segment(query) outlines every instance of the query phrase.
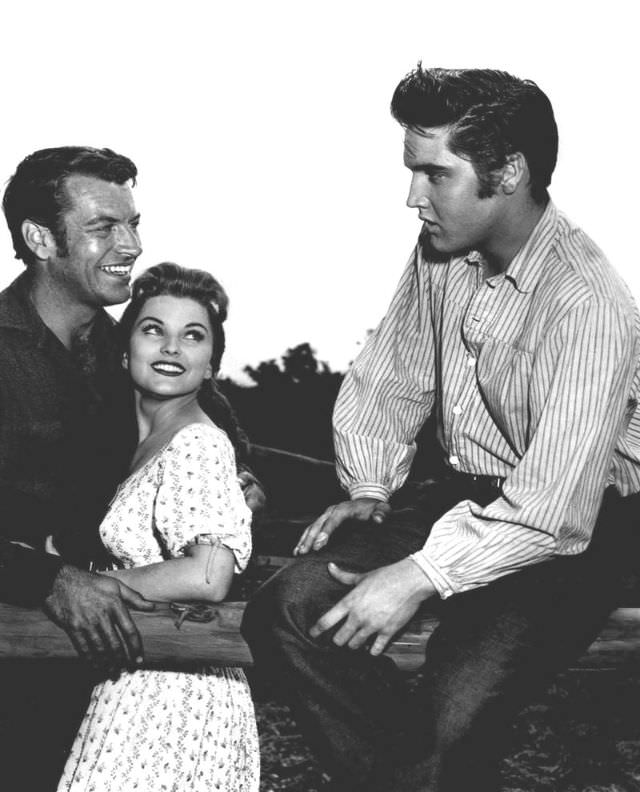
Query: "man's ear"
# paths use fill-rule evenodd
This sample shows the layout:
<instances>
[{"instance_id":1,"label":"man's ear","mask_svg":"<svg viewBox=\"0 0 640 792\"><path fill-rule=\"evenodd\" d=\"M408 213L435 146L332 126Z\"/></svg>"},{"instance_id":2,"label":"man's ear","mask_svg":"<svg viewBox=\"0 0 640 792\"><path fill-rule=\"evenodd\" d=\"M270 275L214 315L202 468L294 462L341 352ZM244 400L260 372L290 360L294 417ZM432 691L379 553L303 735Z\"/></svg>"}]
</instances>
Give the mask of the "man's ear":
<instances>
[{"instance_id":1,"label":"man's ear","mask_svg":"<svg viewBox=\"0 0 640 792\"><path fill-rule=\"evenodd\" d=\"M501 186L504 193L510 195L514 193L523 179L528 179L528 166L525 157L519 152L515 152L507 157L507 161L502 170Z\"/></svg>"},{"instance_id":2,"label":"man's ear","mask_svg":"<svg viewBox=\"0 0 640 792\"><path fill-rule=\"evenodd\" d=\"M45 261L57 252L57 245L53 236L49 228L29 219L23 221L21 228L22 234L26 244L36 257L39 260Z\"/></svg>"}]
</instances>

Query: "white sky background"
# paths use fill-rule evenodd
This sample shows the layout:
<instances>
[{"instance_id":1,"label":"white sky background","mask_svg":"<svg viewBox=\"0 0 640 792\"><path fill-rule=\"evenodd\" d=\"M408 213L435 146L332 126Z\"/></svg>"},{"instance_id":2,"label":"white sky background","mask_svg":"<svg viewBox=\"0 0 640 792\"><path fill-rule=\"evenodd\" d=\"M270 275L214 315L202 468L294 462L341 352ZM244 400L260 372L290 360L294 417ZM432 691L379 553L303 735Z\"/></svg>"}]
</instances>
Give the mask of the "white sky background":
<instances>
[{"instance_id":1,"label":"white sky background","mask_svg":"<svg viewBox=\"0 0 640 792\"><path fill-rule=\"evenodd\" d=\"M553 200L597 241L640 299L640 271L636 241L639 186L638 40L632 2L457 0L333 1L316 2L183 0L179 3L112 0L108 2L5 2L0 13L0 60L3 111L0 180L3 184L24 156L37 148L68 144L106 145L133 158L141 172L134 196L142 216L143 251L136 272L164 259L211 270L232 297L224 372L237 377L243 366L278 357L289 347L308 341L334 369L344 369L367 332L381 318L420 229L416 214L404 206L410 177L402 164L402 132L387 110L395 84L421 59L428 66L501 68L534 80L551 96L560 130L560 159L552 187ZM3 225L0 240L4 252L0 288L23 270L13 258L9 234Z\"/></svg>"}]
</instances>

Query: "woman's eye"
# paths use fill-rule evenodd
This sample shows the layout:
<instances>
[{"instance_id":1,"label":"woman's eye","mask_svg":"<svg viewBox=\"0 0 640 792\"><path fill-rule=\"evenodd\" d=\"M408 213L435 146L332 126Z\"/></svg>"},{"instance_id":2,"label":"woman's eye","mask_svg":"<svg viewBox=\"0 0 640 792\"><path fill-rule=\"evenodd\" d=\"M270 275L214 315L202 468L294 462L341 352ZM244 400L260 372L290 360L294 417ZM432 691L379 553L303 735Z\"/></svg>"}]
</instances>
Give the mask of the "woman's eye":
<instances>
[{"instance_id":1,"label":"woman's eye","mask_svg":"<svg viewBox=\"0 0 640 792\"><path fill-rule=\"evenodd\" d=\"M162 330L157 324L148 324L141 327L141 332L147 334L156 335L161 334Z\"/></svg>"},{"instance_id":2,"label":"woman's eye","mask_svg":"<svg viewBox=\"0 0 640 792\"><path fill-rule=\"evenodd\" d=\"M186 338L190 340L200 341L204 340L204 335L201 331L193 330L189 330L185 335Z\"/></svg>"}]
</instances>

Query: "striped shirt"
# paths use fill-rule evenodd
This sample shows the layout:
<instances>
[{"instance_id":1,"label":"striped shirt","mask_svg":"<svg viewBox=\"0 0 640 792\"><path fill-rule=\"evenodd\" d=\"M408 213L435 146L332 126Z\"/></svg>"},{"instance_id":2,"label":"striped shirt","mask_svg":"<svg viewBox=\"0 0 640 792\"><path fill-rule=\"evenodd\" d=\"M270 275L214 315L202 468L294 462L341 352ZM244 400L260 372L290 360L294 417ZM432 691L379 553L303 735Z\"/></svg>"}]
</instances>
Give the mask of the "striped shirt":
<instances>
[{"instance_id":1,"label":"striped shirt","mask_svg":"<svg viewBox=\"0 0 640 792\"><path fill-rule=\"evenodd\" d=\"M335 408L334 423L338 476L352 498L371 497L386 500L406 479L415 451L415 436L430 413L435 410L439 440L454 471L505 478L502 496L484 508L469 500L462 501L436 522L422 551L413 556L443 598L483 585L503 575L553 556L577 554L587 548L605 488L612 484L623 496L640 491L640 316L629 291L594 243L550 203L524 246L503 274L485 278L482 257L476 252L444 262L426 261L418 244L401 279L387 315L369 339L345 379Z\"/></svg>"}]
</instances>

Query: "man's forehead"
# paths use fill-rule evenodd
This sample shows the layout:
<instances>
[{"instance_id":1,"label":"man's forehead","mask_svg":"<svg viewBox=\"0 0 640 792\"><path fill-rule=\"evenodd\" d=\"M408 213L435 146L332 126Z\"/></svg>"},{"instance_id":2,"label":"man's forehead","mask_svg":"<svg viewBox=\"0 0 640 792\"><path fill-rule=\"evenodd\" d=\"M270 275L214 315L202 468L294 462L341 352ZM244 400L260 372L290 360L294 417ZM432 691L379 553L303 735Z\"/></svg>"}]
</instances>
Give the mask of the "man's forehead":
<instances>
[{"instance_id":1,"label":"man's forehead","mask_svg":"<svg viewBox=\"0 0 640 792\"><path fill-rule=\"evenodd\" d=\"M432 128L418 127L408 127L405 132L404 145L404 158L406 163L417 162L443 160L451 161L457 156L449 149L448 143L450 132L449 127L436 127Z\"/></svg>"},{"instance_id":2,"label":"man's forehead","mask_svg":"<svg viewBox=\"0 0 640 792\"><path fill-rule=\"evenodd\" d=\"M135 206L130 183L119 184L105 180L95 176L80 174L71 174L64 181L63 186L66 209L66 213L71 212L106 214L117 216L124 213L135 213Z\"/></svg>"}]
</instances>

